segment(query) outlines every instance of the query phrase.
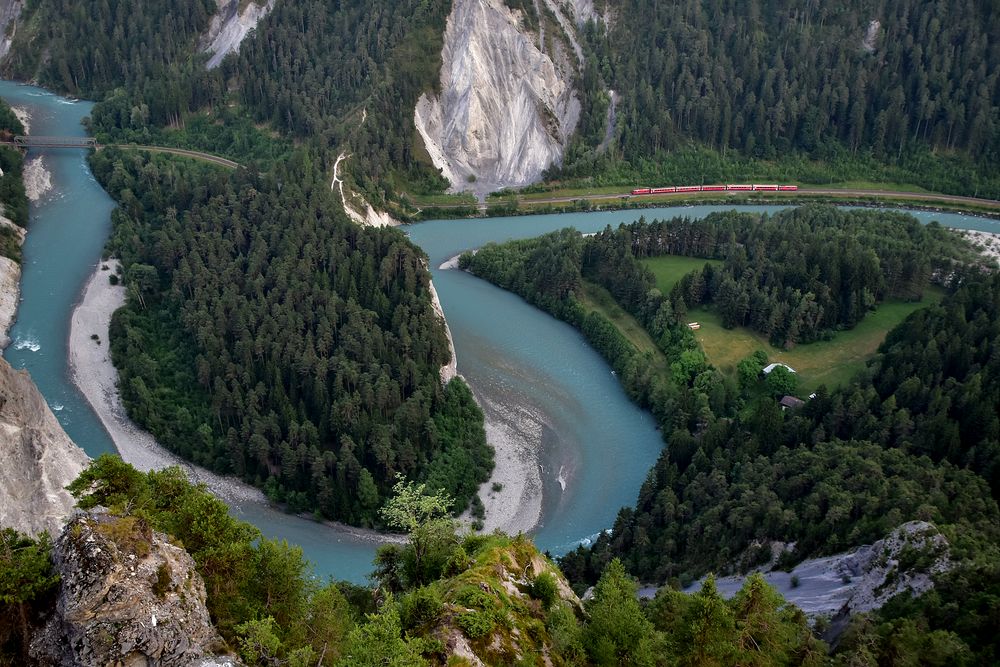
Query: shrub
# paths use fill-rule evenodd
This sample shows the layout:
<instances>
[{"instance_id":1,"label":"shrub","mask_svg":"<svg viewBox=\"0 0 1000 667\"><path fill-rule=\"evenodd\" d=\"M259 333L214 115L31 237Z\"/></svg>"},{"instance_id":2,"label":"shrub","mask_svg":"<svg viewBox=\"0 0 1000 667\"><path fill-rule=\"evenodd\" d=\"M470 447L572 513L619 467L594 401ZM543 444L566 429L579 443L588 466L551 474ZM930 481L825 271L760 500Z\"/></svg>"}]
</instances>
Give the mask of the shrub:
<instances>
[{"instance_id":1,"label":"shrub","mask_svg":"<svg viewBox=\"0 0 1000 667\"><path fill-rule=\"evenodd\" d=\"M544 609L548 609L556 601L558 594L558 585L554 576L550 572L545 572L540 574L532 581L529 592L532 598L539 600L542 604Z\"/></svg>"}]
</instances>

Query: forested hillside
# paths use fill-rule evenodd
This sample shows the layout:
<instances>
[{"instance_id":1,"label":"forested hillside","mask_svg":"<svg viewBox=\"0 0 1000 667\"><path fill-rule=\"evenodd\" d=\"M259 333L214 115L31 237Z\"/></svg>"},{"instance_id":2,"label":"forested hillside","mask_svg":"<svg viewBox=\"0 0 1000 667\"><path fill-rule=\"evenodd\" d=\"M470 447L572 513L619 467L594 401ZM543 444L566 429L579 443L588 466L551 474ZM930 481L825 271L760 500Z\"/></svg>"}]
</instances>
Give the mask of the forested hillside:
<instances>
[{"instance_id":1,"label":"forested hillside","mask_svg":"<svg viewBox=\"0 0 1000 667\"><path fill-rule=\"evenodd\" d=\"M4 75L23 80L33 80L67 94L100 101L118 87L125 88L141 120L158 125L179 123L187 111L196 110L219 99L221 80L204 69L205 58L196 54L197 39L207 30L210 18L216 9L216 0L103 0L91 3L81 3L70 0L39 0L26 6L14 35L11 53L4 65Z\"/></svg>"},{"instance_id":2,"label":"forested hillside","mask_svg":"<svg viewBox=\"0 0 1000 667\"><path fill-rule=\"evenodd\" d=\"M919 518L949 527L957 541L976 553L975 543L996 542L999 513L989 483L995 477L997 444L995 415L1000 405L992 384L989 357L996 348L995 294L1000 293L1000 278L967 277L968 284L938 307L915 315L888 338L885 350L905 353L895 342L913 329L913 349L922 361L887 365L837 392L823 390L800 411L784 412L758 379L761 361L748 359L750 371L731 379L711 366L686 325L683 289L663 296L636 256L694 248L693 240L741 221L738 214L715 214L702 226L682 219L625 226L585 239L570 230L531 240L488 246L461 259L463 266L575 324L612 365L629 394L657 417L667 446L640 493L636 509L623 509L611 534L601 536L593 550L573 553L562 560L570 579L593 581L611 557L621 557L630 571L646 580L661 581L769 558L769 541L796 542L793 560L873 541L904 521ZM825 228L868 228L855 235L863 253L872 253L879 282L900 269L930 278L925 264L944 265L957 248L936 228L916 229L916 222L891 214L818 208L777 214L773 221L795 231L788 238L760 231L758 264L793 242L807 254L825 246ZM666 371L650 355L640 353L609 320L576 300L585 280L601 284L644 326L667 360ZM774 288L796 279L794 272L773 272ZM725 231L731 256L744 256L735 235ZM916 433L914 422L929 425L928 441ZM860 285L868 280L862 272L844 273ZM880 263L879 251L904 263ZM906 404L897 406L892 394L900 394ZM921 318L941 324L932 331ZM772 222L764 219L758 227L765 231ZM817 280L822 270L811 264ZM952 435L943 442L936 432ZM912 235L900 233L913 224ZM931 255L914 253L921 246Z\"/></svg>"},{"instance_id":3,"label":"forested hillside","mask_svg":"<svg viewBox=\"0 0 1000 667\"><path fill-rule=\"evenodd\" d=\"M602 88L612 88L622 99L618 109L617 144L609 161L592 162L594 156L578 147L564 175L598 175L619 170L618 161L652 174L657 170L643 163L673 161L671 154L701 145L740 161L741 156L783 161L796 152L827 162L855 161L857 172L877 171L866 158L897 165L928 186L1000 196L988 166L1000 158L1000 20L995 4L986 0L807 3L773 0L671 3L630 0L621 3L605 2L613 18L609 29L591 24L586 32L591 51L582 84L588 107L582 125L584 145L592 147L601 141L607 97ZM715 171L711 156L687 165L690 178Z\"/></svg>"},{"instance_id":4,"label":"forested hillside","mask_svg":"<svg viewBox=\"0 0 1000 667\"><path fill-rule=\"evenodd\" d=\"M246 479L295 511L314 511L327 517L370 526L396 474L426 480L457 497L457 509L464 508L492 467L492 453L485 442L481 412L460 378L441 386L439 371L450 355L443 325L431 306L425 256L397 230L357 227L342 214L305 154L288 163L277 177L238 172L232 175L195 164L107 150L92 156L93 173L118 202L110 247L123 261L129 304L113 318L111 337L113 358L121 373L122 396L132 416L168 447L196 463Z\"/></svg>"},{"instance_id":5,"label":"forested hillside","mask_svg":"<svg viewBox=\"0 0 1000 667\"><path fill-rule=\"evenodd\" d=\"M280 3L242 47L238 56L226 61L223 68L228 78L238 82L239 98L257 119L299 137L318 137L323 148L347 144L353 153L349 168L360 186L378 201L396 198L392 177L400 175L417 189L441 190L447 185L435 171L417 163L413 110L420 93L437 85L444 27L451 3L443 0L410 0L388 3L374 0L346 3L331 3L320 0L306 0Z\"/></svg>"}]
</instances>

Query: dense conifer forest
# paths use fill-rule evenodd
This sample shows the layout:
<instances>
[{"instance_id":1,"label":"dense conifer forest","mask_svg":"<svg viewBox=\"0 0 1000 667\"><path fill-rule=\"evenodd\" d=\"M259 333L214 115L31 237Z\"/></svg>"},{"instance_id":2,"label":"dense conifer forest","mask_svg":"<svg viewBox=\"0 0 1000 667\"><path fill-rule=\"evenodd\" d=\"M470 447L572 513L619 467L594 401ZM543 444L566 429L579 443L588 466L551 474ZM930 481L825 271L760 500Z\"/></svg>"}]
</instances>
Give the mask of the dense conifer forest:
<instances>
[{"instance_id":1,"label":"dense conifer forest","mask_svg":"<svg viewBox=\"0 0 1000 667\"><path fill-rule=\"evenodd\" d=\"M822 3L786 1L653 3L643 0L594 4L611 12L611 27L592 23L586 31L590 52L581 85L587 103L578 147L567 163L566 175L597 175L621 169L620 161L637 168L645 162L672 162L671 154L698 145L722 154L776 160L798 153L826 162L856 161L859 175L868 156L884 163L899 165L928 187L996 194L998 185L988 168L1000 158L1000 26L995 4L986 0ZM604 90L612 88L619 97L617 143L611 156L597 160L586 148L602 141L608 97Z\"/></svg>"},{"instance_id":2,"label":"dense conifer forest","mask_svg":"<svg viewBox=\"0 0 1000 667\"><path fill-rule=\"evenodd\" d=\"M136 420L172 450L201 465L245 478L294 511L313 511L330 518L370 527L396 474L427 480L455 496L462 510L492 469L492 453L485 442L481 412L460 378L442 387L439 370L451 356L442 322L432 308L424 255L397 230L357 227L342 214L304 155L289 163L279 175L227 174L206 166L105 150L90 159L95 176L118 201L110 247L123 261L129 306L115 315L111 333L113 357L121 373L123 400Z\"/></svg>"}]
</instances>

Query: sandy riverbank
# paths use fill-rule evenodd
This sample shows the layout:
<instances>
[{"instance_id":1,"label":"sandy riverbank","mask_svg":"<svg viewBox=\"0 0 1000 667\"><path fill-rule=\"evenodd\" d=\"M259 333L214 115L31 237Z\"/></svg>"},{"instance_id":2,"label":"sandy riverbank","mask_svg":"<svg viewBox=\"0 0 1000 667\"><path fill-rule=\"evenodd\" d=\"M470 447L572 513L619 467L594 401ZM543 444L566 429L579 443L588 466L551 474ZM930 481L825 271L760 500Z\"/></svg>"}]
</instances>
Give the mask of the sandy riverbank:
<instances>
[{"instance_id":1,"label":"sandy riverbank","mask_svg":"<svg viewBox=\"0 0 1000 667\"><path fill-rule=\"evenodd\" d=\"M433 307L436 313L443 321L450 351L450 361L440 368L441 383L446 384L457 375L457 360L455 348L452 335L446 319L436 290L432 280L429 282L429 289L431 294Z\"/></svg>"},{"instance_id":2,"label":"sandy riverbank","mask_svg":"<svg viewBox=\"0 0 1000 667\"><path fill-rule=\"evenodd\" d=\"M984 257L989 258L995 267L1000 266L1000 233L989 232L973 230L960 230L956 229L955 232L972 243L974 247L980 250Z\"/></svg>"},{"instance_id":3,"label":"sandy riverbank","mask_svg":"<svg viewBox=\"0 0 1000 667\"><path fill-rule=\"evenodd\" d=\"M69 357L71 378L95 411L111 437L122 458L140 470L147 471L176 465L184 469L192 481L205 483L215 494L229 504L251 501L266 503L266 499L261 491L235 480L217 475L188 463L161 447L149 433L138 428L127 416L117 388L118 374L111 361L108 343L111 315L125 303L125 289L120 285L110 285L109 276L118 270L117 260L110 260L100 265L85 286L83 298L73 311L69 339Z\"/></svg>"},{"instance_id":4,"label":"sandy riverbank","mask_svg":"<svg viewBox=\"0 0 1000 667\"><path fill-rule=\"evenodd\" d=\"M539 456L542 436L542 421L525 407L486 400L480 400L485 416L485 428L487 441L495 450L495 466L490 478L480 489L479 494L486 510L483 532L487 533L497 530L513 535L531 532L541 521L543 501L542 469ZM501 490L494 492L494 485Z\"/></svg>"},{"instance_id":5,"label":"sandy riverbank","mask_svg":"<svg viewBox=\"0 0 1000 667\"><path fill-rule=\"evenodd\" d=\"M205 484L210 491L230 506L239 509L243 504L271 505L261 491L234 478L218 475L183 460L159 445L153 436L137 427L127 416L117 388L118 374L111 361L108 346L111 315L125 303L125 289L120 285L112 286L108 277L119 269L118 260L109 260L98 265L84 288L83 298L73 311L69 339L70 376L104 425L123 460L144 471L180 466L192 482ZM397 535L389 535L325 520L321 525L334 532L377 543L400 542L402 538ZM96 334L98 339L90 338Z\"/></svg>"},{"instance_id":6,"label":"sandy riverbank","mask_svg":"<svg viewBox=\"0 0 1000 667\"><path fill-rule=\"evenodd\" d=\"M540 455L542 436L542 421L526 406L519 405L510 400L498 401L476 394L476 399L484 413L484 424L487 442L494 450L495 465L489 480L481 486L478 494L485 508L483 532L488 533L497 530L513 535L531 532L540 523L543 503L543 488ZM458 269L458 255L439 265L440 270ZM452 365L457 363L450 330L445 322L452 351ZM432 285L433 297L437 311L444 319L444 314ZM468 523L473 522L470 513L466 512L461 519Z\"/></svg>"}]
</instances>

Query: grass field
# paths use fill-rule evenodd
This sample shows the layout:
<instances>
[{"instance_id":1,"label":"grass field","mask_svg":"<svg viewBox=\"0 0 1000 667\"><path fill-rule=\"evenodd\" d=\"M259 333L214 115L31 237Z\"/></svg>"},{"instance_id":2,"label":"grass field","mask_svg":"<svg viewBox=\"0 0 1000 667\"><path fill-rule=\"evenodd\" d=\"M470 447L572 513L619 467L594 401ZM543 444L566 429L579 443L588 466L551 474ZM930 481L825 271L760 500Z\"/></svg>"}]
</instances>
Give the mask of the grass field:
<instances>
[{"instance_id":1,"label":"grass field","mask_svg":"<svg viewBox=\"0 0 1000 667\"><path fill-rule=\"evenodd\" d=\"M905 319L911 312L941 300L944 294L941 289L928 289L921 302L888 301L871 313L853 329L837 333L832 340L801 345L787 351L772 347L764 336L747 328L723 329L719 314L701 307L688 313L687 320L699 322L702 326L694 333L712 364L725 373L733 373L738 362L756 350L764 349L770 361L786 363L797 371L799 379L798 394L805 395L813 391L823 383L832 388L846 383L859 371L863 369L866 361L873 355L889 331Z\"/></svg>"},{"instance_id":2,"label":"grass field","mask_svg":"<svg viewBox=\"0 0 1000 667\"><path fill-rule=\"evenodd\" d=\"M656 278L656 285L663 294L668 294L673 287L684 275L701 268L707 263L721 265L722 261L691 257L668 255L641 260L643 264L652 270Z\"/></svg>"},{"instance_id":3,"label":"grass field","mask_svg":"<svg viewBox=\"0 0 1000 667\"><path fill-rule=\"evenodd\" d=\"M611 294L604 288L584 280L582 293L577 296L582 305L589 310L598 312L614 323L619 330L636 348L642 354L651 353L657 368L666 369L668 365L665 357L643 327L615 301Z\"/></svg>"}]
</instances>

